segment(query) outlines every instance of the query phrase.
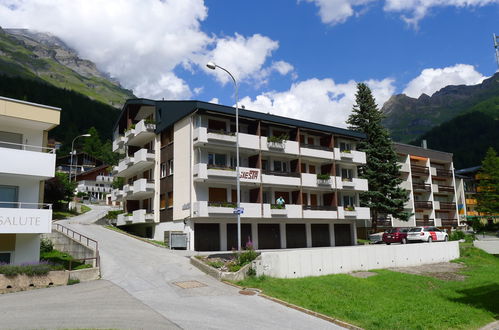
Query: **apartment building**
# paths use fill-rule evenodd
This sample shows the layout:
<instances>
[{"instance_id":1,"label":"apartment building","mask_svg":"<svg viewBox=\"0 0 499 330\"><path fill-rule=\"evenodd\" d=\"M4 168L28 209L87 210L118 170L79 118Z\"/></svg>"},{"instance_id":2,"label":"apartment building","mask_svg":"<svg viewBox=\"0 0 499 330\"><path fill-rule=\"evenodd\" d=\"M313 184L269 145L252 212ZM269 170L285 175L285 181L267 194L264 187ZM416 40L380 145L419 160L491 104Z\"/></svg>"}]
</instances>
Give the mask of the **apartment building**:
<instances>
[{"instance_id":1,"label":"apartment building","mask_svg":"<svg viewBox=\"0 0 499 330\"><path fill-rule=\"evenodd\" d=\"M56 156L54 149L46 147L48 131L59 124L61 109L7 98L0 97L0 160L0 224L0 263L10 263L19 264L39 261L40 233L51 233L52 217L51 205L43 204L44 180L54 177Z\"/></svg>"},{"instance_id":2,"label":"apartment building","mask_svg":"<svg viewBox=\"0 0 499 330\"><path fill-rule=\"evenodd\" d=\"M188 236L188 250L230 250L237 247L237 234L236 217L233 213L236 203L236 161L235 108L196 101L155 101L143 99L127 100L115 126L113 150L125 156L115 168L114 175L125 179L125 186L112 192L112 200L123 201L126 212L118 217L117 225L136 234L162 240L172 232L182 232ZM239 127L241 206L244 210L241 219L242 245L250 241L257 249L269 249L353 245L356 240L356 224L369 218L369 208L359 207L359 193L368 189L367 181L357 177L357 166L366 162L365 153L356 150L357 141L364 138L364 134L339 128L246 110L240 110Z\"/></svg>"},{"instance_id":3,"label":"apartment building","mask_svg":"<svg viewBox=\"0 0 499 330\"><path fill-rule=\"evenodd\" d=\"M398 155L401 168L401 175L403 179L401 187L409 191L410 198L405 207L407 211L413 214L408 222L389 217L383 225L397 227L407 227L432 225L449 229L458 227L462 225L459 220L458 201L458 196L456 192L456 184L454 176L453 154L410 145L398 143L394 143L394 148Z\"/></svg>"},{"instance_id":4,"label":"apartment building","mask_svg":"<svg viewBox=\"0 0 499 330\"><path fill-rule=\"evenodd\" d=\"M93 201L102 201L106 200L106 196L112 192L113 177L109 170L110 166L105 164L75 175L75 180L77 183L77 192L86 193Z\"/></svg>"}]
</instances>

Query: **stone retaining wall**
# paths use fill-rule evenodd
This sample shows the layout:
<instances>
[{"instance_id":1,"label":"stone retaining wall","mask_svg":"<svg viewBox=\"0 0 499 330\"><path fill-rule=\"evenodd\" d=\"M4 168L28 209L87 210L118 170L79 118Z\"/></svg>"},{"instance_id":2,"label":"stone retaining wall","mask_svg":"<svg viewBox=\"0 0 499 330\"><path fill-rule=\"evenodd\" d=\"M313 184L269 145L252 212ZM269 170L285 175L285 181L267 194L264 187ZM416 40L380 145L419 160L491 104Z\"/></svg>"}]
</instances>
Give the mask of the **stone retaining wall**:
<instances>
[{"instance_id":1,"label":"stone retaining wall","mask_svg":"<svg viewBox=\"0 0 499 330\"><path fill-rule=\"evenodd\" d=\"M214 268L208 265L202 261L193 256L190 259L191 264L198 268L202 271L220 281L224 280L231 281L239 281L243 280L247 277L247 273L251 266L251 264L248 264L242 267L239 271L235 272L224 272Z\"/></svg>"},{"instance_id":2,"label":"stone retaining wall","mask_svg":"<svg viewBox=\"0 0 499 330\"><path fill-rule=\"evenodd\" d=\"M0 293L6 293L29 290L39 288L43 288L53 286L59 286L67 284L70 273L69 271L50 271L47 275L37 276L28 276L23 274L19 275L11 276L6 276L0 273Z\"/></svg>"}]
</instances>

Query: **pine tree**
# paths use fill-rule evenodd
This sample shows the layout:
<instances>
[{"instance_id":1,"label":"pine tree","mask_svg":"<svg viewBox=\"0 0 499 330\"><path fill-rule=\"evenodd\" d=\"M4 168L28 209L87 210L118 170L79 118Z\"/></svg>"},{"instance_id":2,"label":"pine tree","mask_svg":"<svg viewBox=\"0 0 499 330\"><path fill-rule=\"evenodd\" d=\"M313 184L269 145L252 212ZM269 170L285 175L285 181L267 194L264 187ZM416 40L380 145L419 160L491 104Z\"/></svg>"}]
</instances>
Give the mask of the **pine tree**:
<instances>
[{"instance_id":1,"label":"pine tree","mask_svg":"<svg viewBox=\"0 0 499 330\"><path fill-rule=\"evenodd\" d=\"M487 152L483 161L481 169L478 175L477 198L477 210L489 217L495 215L499 215L499 157L491 146L487 151Z\"/></svg>"},{"instance_id":2,"label":"pine tree","mask_svg":"<svg viewBox=\"0 0 499 330\"><path fill-rule=\"evenodd\" d=\"M387 130L380 124L384 116L378 108L372 95L371 91L367 85L363 83L357 84L356 103L353 108L352 112L347 121L350 129L361 132L366 134L367 138L358 143L358 150L362 151L366 153L366 164L359 167L359 171L360 177L368 180L369 191L360 194L360 199L361 205L369 207L371 211L372 229L376 231L378 215L386 215L390 214L394 217L404 221L408 220L411 214L404 210L404 205L408 200L408 192L399 186L403 180L400 177L400 167L397 163L397 157Z\"/></svg>"}]
</instances>

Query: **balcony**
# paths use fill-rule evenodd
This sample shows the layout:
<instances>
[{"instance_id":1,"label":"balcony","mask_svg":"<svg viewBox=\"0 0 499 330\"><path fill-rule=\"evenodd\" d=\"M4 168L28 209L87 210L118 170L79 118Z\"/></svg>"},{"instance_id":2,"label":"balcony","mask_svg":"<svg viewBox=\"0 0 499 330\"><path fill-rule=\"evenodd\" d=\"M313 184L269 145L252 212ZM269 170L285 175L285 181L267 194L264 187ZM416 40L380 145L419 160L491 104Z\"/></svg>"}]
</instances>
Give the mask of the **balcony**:
<instances>
[{"instance_id":1,"label":"balcony","mask_svg":"<svg viewBox=\"0 0 499 330\"><path fill-rule=\"evenodd\" d=\"M449 226L456 227L458 226L458 222L457 219L451 218L442 218L441 220L440 218L441 226Z\"/></svg>"},{"instance_id":2,"label":"balcony","mask_svg":"<svg viewBox=\"0 0 499 330\"><path fill-rule=\"evenodd\" d=\"M142 178L133 182L133 186L131 190L131 195L126 199L135 200L139 200L151 197L153 196L155 187L154 181L151 181L144 178Z\"/></svg>"},{"instance_id":3,"label":"balcony","mask_svg":"<svg viewBox=\"0 0 499 330\"><path fill-rule=\"evenodd\" d=\"M55 173L55 164L56 158L55 149L51 148L6 142L0 142L0 159L2 160L0 163L0 173L10 175L20 175L38 180L43 180L54 177Z\"/></svg>"},{"instance_id":4,"label":"balcony","mask_svg":"<svg viewBox=\"0 0 499 330\"><path fill-rule=\"evenodd\" d=\"M86 192L105 193L111 193L113 189L112 187L102 187L91 184L86 184L83 180L83 183L79 184L77 188L79 192Z\"/></svg>"},{"instance_id":5,"label":"balcony","mask_svg":"<svg viewBox=\"0 0 499 330\"><path fill-rule=\"evenodd\" d=\"M111 191L111 201L118 201L122 199L123 197L123 190L117 189L115 189Z\"/></svg>"},{"instance_id":6,"label":"balcony","mask_svg":"<svg viewBox=\"0 0 499 330\"><path fill-rule=\"evenodd\" d=\"M335 206L327 206L303 205L303 218L312 219L337 219L338 217L338 208Z\"/></svg>"},{"instance_id":7,"label":"balcony","mask_svg":"<svg viewBox=\"0 0 499 330\"><path fill-rule=\"evenodd\" d=\"M435 221L432 219L420 219L416 218L416 226L433 226L435 225Z\"/></svg>"},{"instance_id":8,"label":"balcony","mask_svg":"<svg viewBox=\"0 0 499 330\"><path fill-rule=\"evenodd\" d=\"M283 205L285 206L274 204L263 204L263 217L267 218L270 217L277 217L298 218L302 218L302 205L289 204Z\"/></svg>"},{"instance_id":9,"label":"balcony","mask_svg":"<svg viewBox=\"0 0 499 330\"><path fill-rule=\"evenodd\" d=\"M139 209L132 212L132 214L131 219L132 217L132 223L135 224L141 223L154 222L154 214L144 209Z\"/></svg>"},{"instance_id":10,"label":"balcony","mask_svg":"<svg viewBox=\"0 0 499 330\"><path fill-rule=\"evenodd\" d=\"M454 193L454 188L453 186L443 185L438 185L438 192L441 193Z\"/></svg>"},{"instance_id":11,"label":"balcony","mask_svg":"<svg viewBox=\"0 0 499 330\"><path fill-rule=\"evenodd\" d=\"M120 161L117 167L115 167L114 172L116 173L115 176L122 177L126 177L131 175L145 170L153 165L155 160L155 155L152 151L143 148L134 153L133 157L127 157Z\"/></svg>"},{"instance_id":12,"label":"balcony","mask_svg":"<svg viewBox=\"0 0 499 330\"><path fill-rule=\"evenodd\" d=\"M363 152L358 151L354 150L341 150L338 148L334 148L335 155L335 159L338 160L346 161L351 162L357 164L365 164L366 162L366 154Z\"/></svg>"},{"instance_id":13,"label":"balcony","mask_svg":"<svg viewBox=\"0 0 499 330\"><path fill-rule=\"evenodd\" d=\"M326 175L322 178L318 178L318 175L316 174L305 173L301 173L302 185L304 187L313 188L317 188L332 189L333 187L334 180L330 177Z\"/></svg>"},{"instance_id":14,"label":"balcony","mask_svg":"<svg viewBox=\"0 0 499 330\"><path fill-rule=\"evenodd\" d=\"M156 124L144 119L135 124L135 128L134 128L126 132L125 135L128 140L127 143L128 145L137 146L141 146L145 144L151 140L155 137L155 132Z\"/></svg>"},{"instance_id":15,"label":"balcony","mask_svg":"<svg viewBox=\"0 0 499 330\"><path fill-rule=\"evenodd\" d=\"M449 178L453 177L453 174L451 170L437 169L436 168L436 173L433 175L439 177L444 177Z\"/></svg>"},{"instance_id":16,"label":"balcony","mask_svg":"<svg viewBox=\"0 0 499 330\"><path fill-rule=\"evenodd\" d=\"M440 209L443 210L456 210L456 203L452 202L440 202Z\"/></svg>"},{"instance_id":17,"label":"balcony","mask_svg":"<svg viewBox=\"0 0 499 330\"><path fill-rule=\"evenodd\" d=\"M50 204L14 202L0 202L0 234L34 234L49 233L51 232L52 218L52 205Z\"/></svg>"},{"instance_id":18,"label":"balcony","mask_svg":"<svg viewBox=\"0 0 499 330\"><path fill-rule=\"evenodd\" d=\"M194 166L193 172L194 180L198 182L202 182L208 180L208 179L213 182L217 181L225 182L229 179L236 179L236 168L232 167L211 165L204 163L199 163ZM240 167L240 183L260 183L260 178L261 174L260 169L244 167Z\"/></svg>"},{"instance_id":19,"label":"balcony","mask_svg":"<svg viewBox=\"0 0 499 330\"><path fill-rule=\"evenodd\" d=\"M130 213L122 213L117 216L116 226L121 226L125 225L130 224L133 222L133 215Z\"/></svg>"},{"instance_id":20,"label":"balcony","mask_svg":"<svg viewBox=\"0 0 499 330\"><path fill-rule=\"evenodd\" d=\"M433 207L433 203L430 201L415 201L414 203L415 209L432 209Z\"/></svg>"},{"instance_id":21,"label":"balcony","mask_svg":"<svg viewBox=\"0 0 499 330\"><path fill-rule=\"evenodd\" d=\"M428 167L416 165L412 165L410 166L411 170L413 176L424 175L429 175L430 172Z\"/></svg>"},{"instance_id":22,"label":"balcony","mask_svg":"<svg viewBox=\"0 0 499 330\"><path fill-rule=\"evenodd\" d=\"M336 188L339 189L349 190L362 191L367 191L368 189L368 182L366 179L354 178L348 178L336 177Z\"/></svg>"},{"instance_id":23,"label":"balcony","mask_svg":"<svg viewBox=\"0 0 499 330\"><path fill-rule=\"evenodd\" d=\"M114 152L118 152L123 154L125 152L125 148L124 147L128 139L121 135L120 135L115 139L113 140L112 151Z\"/></svg>"},{"instance_id":24,"label":"balcony","mask_svg":"<svg viewBox=\"0 0 499 330\"><path fill-rule=\"evenodd\" d=\"M400 166L400 171L403 172L407 173L410 172L410 164L405 162L404 163L400 162L396 163Z\"/></svg>"},{"instance_id":25,"label":"balcony","mask_svg":"<svg viewBox=\"0 0 499 330\"><path fill-rule=\"evenodd\" d=\"M361 207L357 206L353 207L344 207L340 206L338 209L338 218L341 219L355 218L356 219L370 219L370 209L367 207Z\"/></svg>"},{"instance_id":26,"label":"balcony","mask_svg":"<svg viewBox=\"0 0 499 330\"><path fill-rule=\"evenodd\" d=\"M414 183L413 181L413 188L415 192L431 192L431 186L430 184L420 183Z\"/></svg>"},{"instance_id":27,"label":"balcony","mask_svg":"<svg viewBox=\"0 0 499 330\"><path fill-rule=\"evenodd\" d=\"M275 142L269 141L269 138L265 137L261 137L261 149L262 151L282 153L282 154L297 155L299 154L299 143L295 141L285 140L280 141L282 142Z\"/></svg>"},{"instance_id":28,"label":"balcony","mask_svg":"<svg viewBox=\"0 0 499 330\"><path fill-rule=\"evenodd\" d=\"M193 216L195 217L228 216L235 217L234 210L237 204L230 202L216 202L199 201L194 203L193 211ZM261 218L261 203L240 203L242 209L244 209L244 213L240 215L243 218Z\"/></svg>"},{"instance_id":29,"label":"balcony","mask_svg":"<svg viewBox=\"0 0 499 330\"><path fill-rule=\"evenodd\" d=\"M266 184L275 185L282 185L301 186L301 179L300 181L301 174L293 172L282 172L278 171L262 170L262 183Z\"/></svg>"},{"instance_id":30,"label":"balcony","mask_svg":"<svg viewBox=\"0 0 499 330\"><path fill-rule=\"evenodd\" d=\"M302 157L318 158L323 159L333 160L334 158L334 149L332 149L327 147L307 144L301 143L300 146L300 152Z\"/></svg>"},{"instance_id":31,"label":"balcony","mask_svg":"<svg viewBox=\"0 0 499 330\"><path fill-rule=\"evenodd\" d=\"M111 183L113 182L113 178L112 176L108 176L98 175L96 178L96 182L101 183Z\"/></svg>"},{"instance_id":32,"label":"balcony","mask_svg":"<svg viewBox=\"0 0 499 330\"><path fill-rule=\"evenodd\" d=\"M209 129L205 127L199 127L193 130L193 135L194 145L203 145L208 143L212 143L226 145L231 145L235 146L236 138L235 133L231 132L228 132L224 130L215 130Z\"/></svg>"}]
</instances>

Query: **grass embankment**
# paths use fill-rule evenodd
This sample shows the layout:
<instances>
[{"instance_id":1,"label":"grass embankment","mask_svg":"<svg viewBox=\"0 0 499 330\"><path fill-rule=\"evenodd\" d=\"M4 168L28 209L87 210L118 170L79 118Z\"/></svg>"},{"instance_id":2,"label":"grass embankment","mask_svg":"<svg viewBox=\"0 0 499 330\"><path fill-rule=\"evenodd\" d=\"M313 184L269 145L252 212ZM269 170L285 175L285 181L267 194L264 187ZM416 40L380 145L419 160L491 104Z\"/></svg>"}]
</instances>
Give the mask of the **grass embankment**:
<instances>
[{"instance_id":1,"label":"grass embankment","mask_svg":"<svg viewBox=\"0 0 499 330\"><path fill-rule=\"evenodd\" d=\"M165 242L146 238L139 236L136 235L123 230L113 225L106 225L103 227L120 233L134 238L150 244L162 247L168 248L168 246Z\"/></svg>"},{"instance_id":2,"label":"grass embankment","mask_svg":"<svg viewBox=\"0 0 499 330\"><path fill-rule=\"evenodd\" d=\"M342 320L369 329L471 329L478 328L499 318L499 259L465 243L461 247L461 258L455 261L467 266L460 272L468 277L463 281L445 281L430 277L395 272L387 270L377 270L378 275L367 278L357 278L344 274L296 279L279 279L264 277L253 277L238 283L243 286L261 288L265 294Z\"/></svg>"}]
</instances>

